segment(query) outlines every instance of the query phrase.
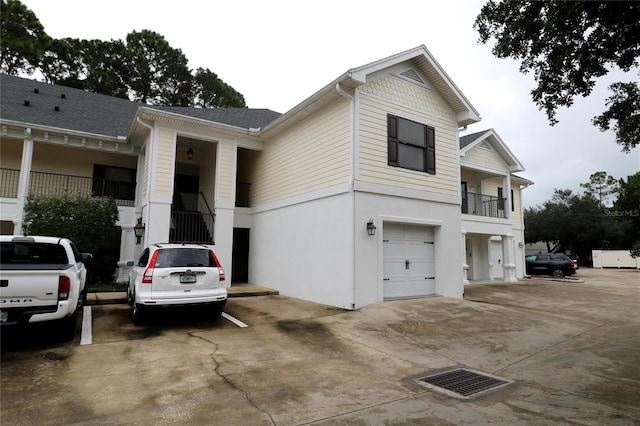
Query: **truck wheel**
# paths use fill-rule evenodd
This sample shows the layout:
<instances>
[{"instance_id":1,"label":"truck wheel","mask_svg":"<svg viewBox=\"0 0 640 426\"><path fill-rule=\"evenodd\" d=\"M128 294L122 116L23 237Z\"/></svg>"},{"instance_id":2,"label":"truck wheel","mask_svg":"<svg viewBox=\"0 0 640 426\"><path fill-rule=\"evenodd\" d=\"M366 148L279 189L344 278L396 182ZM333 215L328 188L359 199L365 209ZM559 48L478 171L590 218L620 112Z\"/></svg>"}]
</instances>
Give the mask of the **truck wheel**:
<instances>
[{"instance_id":1,"label":"truck wheel","mask_svg":"<svg viewBox=\"0 0 640 426\"><path fill-rule=\"evenodd\" d=\"M144 319L140 305L134 302L133 307L133 324L137 326L145 325L143 324L145 323Z\"/></svg>"},{"instance_id":2,"label":"truck wheel","mask_svg":"<svg viewBox=\"0 0 640 426\"><path fill-rule=\"evenodd\" d=\"M559 278L560 278L564 277L564 273L562 269L554 269L553 272L553 276Z\"/></svg>"},{"instance_id":3,"label":"truck wheel","mask_svg":"<svg viewBox=\"0 0 640 426\"><path fill-rule=\"evenodd\" d=\"M61 337L63 341L69 341L75 338L76 325L77 319L77 315L78 309L72 315L62 320L61 329Z\"/></svg>"}]
</instances>

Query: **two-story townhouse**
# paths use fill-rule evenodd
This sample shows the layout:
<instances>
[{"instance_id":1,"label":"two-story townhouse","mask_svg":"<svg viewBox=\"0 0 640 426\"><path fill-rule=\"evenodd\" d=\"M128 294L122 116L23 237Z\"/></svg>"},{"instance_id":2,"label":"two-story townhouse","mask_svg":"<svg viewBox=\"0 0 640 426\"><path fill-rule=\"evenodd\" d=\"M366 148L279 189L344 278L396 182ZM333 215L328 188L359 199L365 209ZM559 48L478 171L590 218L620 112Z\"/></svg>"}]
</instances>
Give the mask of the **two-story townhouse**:
<instances>
[{"instance_id":1,"label":"two-story townhouse","mask_svg":"<svg viewBox=\"0 0 640 426\"><path fill-rule=\"evenodd\" d=\"M28 194L67 191L115 197L120 207L121 260L134 259L144 246L152 242L175 241L213 243L232 281L246 281L280 290L281 294L349 309L388 299L437 295L462 297L466 275L481 269L467 261L465 252L475 237L508 240L513 230L463 227L464 205L460 182L481 183L486 194L491 184L482 167L466 166L475 177L461 177L461 167L467 152L460 148L459 129L480 120L477 112L424 46L350 70L283 115L267 110L151 107L113 98L3 75L0 152L2 233L20 233L23 204ZM501 169L492 176L502 180L502 197L510 204L517 179ZM144 225L145 233L138 243L133 233L134 227ZM509 251L508 266L515 262L515 254ZM512 281L508 271L504 280Z\"/></svg>"},{"instance_id":2,"label":"two-story townhouse","mask_svg":"<svg viewBox=\"0 0 640 426\"><path fill-rule=\"evenodd\" d=\"M506 282L514 282L525 275L524 223L522 205L522 190L534 183L513 173L525 171L522 165L493 128L460 137L460 145L462 232L465 237L465 283L471 280L493 280L499 278Z\"/></svg>"}]
</instances>

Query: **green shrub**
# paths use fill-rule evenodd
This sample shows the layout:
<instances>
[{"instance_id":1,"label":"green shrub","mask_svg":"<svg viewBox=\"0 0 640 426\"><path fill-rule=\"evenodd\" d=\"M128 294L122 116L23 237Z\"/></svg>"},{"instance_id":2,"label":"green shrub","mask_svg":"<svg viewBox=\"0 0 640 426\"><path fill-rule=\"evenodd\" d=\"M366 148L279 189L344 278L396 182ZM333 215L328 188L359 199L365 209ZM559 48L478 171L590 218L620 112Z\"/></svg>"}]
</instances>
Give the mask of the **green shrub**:
<instances>
[{"instance_id":1,"label":"green shrub","mask_svg":"<svg viewBox=\"0 0 640 426\"><path fill-rule=\"evenodd\" d=\"M120 235L120 228L116 226L118 215L117 205L113 199L82 196L58 195L54 196L29 196L26 203L23 227L24 235L44 235L68 238L73 241L80 252L89 252L94 256L93 263L88 269L88 279L90 283L112 281L119 255Z\"/></svg>"}]
</instances>

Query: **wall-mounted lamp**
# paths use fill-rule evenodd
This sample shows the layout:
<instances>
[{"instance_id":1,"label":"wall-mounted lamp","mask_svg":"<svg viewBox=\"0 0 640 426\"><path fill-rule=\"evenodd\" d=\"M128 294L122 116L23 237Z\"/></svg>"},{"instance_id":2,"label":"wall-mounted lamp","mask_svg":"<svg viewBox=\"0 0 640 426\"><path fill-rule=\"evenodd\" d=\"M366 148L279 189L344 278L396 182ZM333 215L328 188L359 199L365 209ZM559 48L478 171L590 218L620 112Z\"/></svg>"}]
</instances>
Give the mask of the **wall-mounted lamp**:
<instances>
[{"instance_id":1,"label":"wall-mounted lamp","mask_svg":"<svg viewBox=\"0 0 640 426\"><path fill-rule=\"evenodd\" d=\"M188 151L187 152L187 158L190 160L194 159L193 158L194 152L192 148L191 142L190 141L190 146Z\"/></svg>"},{"instance_id":2,"label":"wall-mounted lamp","mask_svg":"<svg viewBox=\"0 0 640 426\"><path fill-rule=\"evenodd\" d=\"M518 245L519 248L523 248L524 246L525 245L521 242L519 242Z\"/></svg>"},{"instance_id":3,"label":"wall-mounted lamp","mask_svg":"<svg viewBox=\"0 0 640 426\"><path fill-rule=\"evenodd\" d=\"M139 217L138 220L137 224L133 228L136 239L136 244L140 244L140 243L145 232L145 226L142 222L142 217Z\"/></svg>"},{"instance_id":4,"label":"wall-mounted lamp","mask_svg":"<svg viewBox=\"0 0 640 426\"><path fill-rule=\"evenodd\" d=\"M377 229L373 222L373 219L369 219L369 220L366 225L368 235L370 236L374 236L376 232L376 228Z\"/></svg>"}]
</instances>

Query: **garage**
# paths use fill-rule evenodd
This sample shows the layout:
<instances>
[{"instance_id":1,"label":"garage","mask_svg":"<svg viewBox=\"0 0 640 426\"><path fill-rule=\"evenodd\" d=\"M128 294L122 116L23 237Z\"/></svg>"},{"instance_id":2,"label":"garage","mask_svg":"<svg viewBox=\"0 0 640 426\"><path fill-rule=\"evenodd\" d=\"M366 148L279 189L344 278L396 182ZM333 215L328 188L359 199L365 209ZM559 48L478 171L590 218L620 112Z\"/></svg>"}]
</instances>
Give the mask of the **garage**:
<instances>
[{"instance_id":1,"label":"garage","mask_svg":"<svg viewBox=\"0 0 640 426\"><path fill-rule=\"evenodd\" d=\"M384 300L429 296L435 294L434 239L434 232L433 227L405 224L385 223L383 230L383 248L384 252L383 281L383 294Z\"/></svg>"}]
</instances>

